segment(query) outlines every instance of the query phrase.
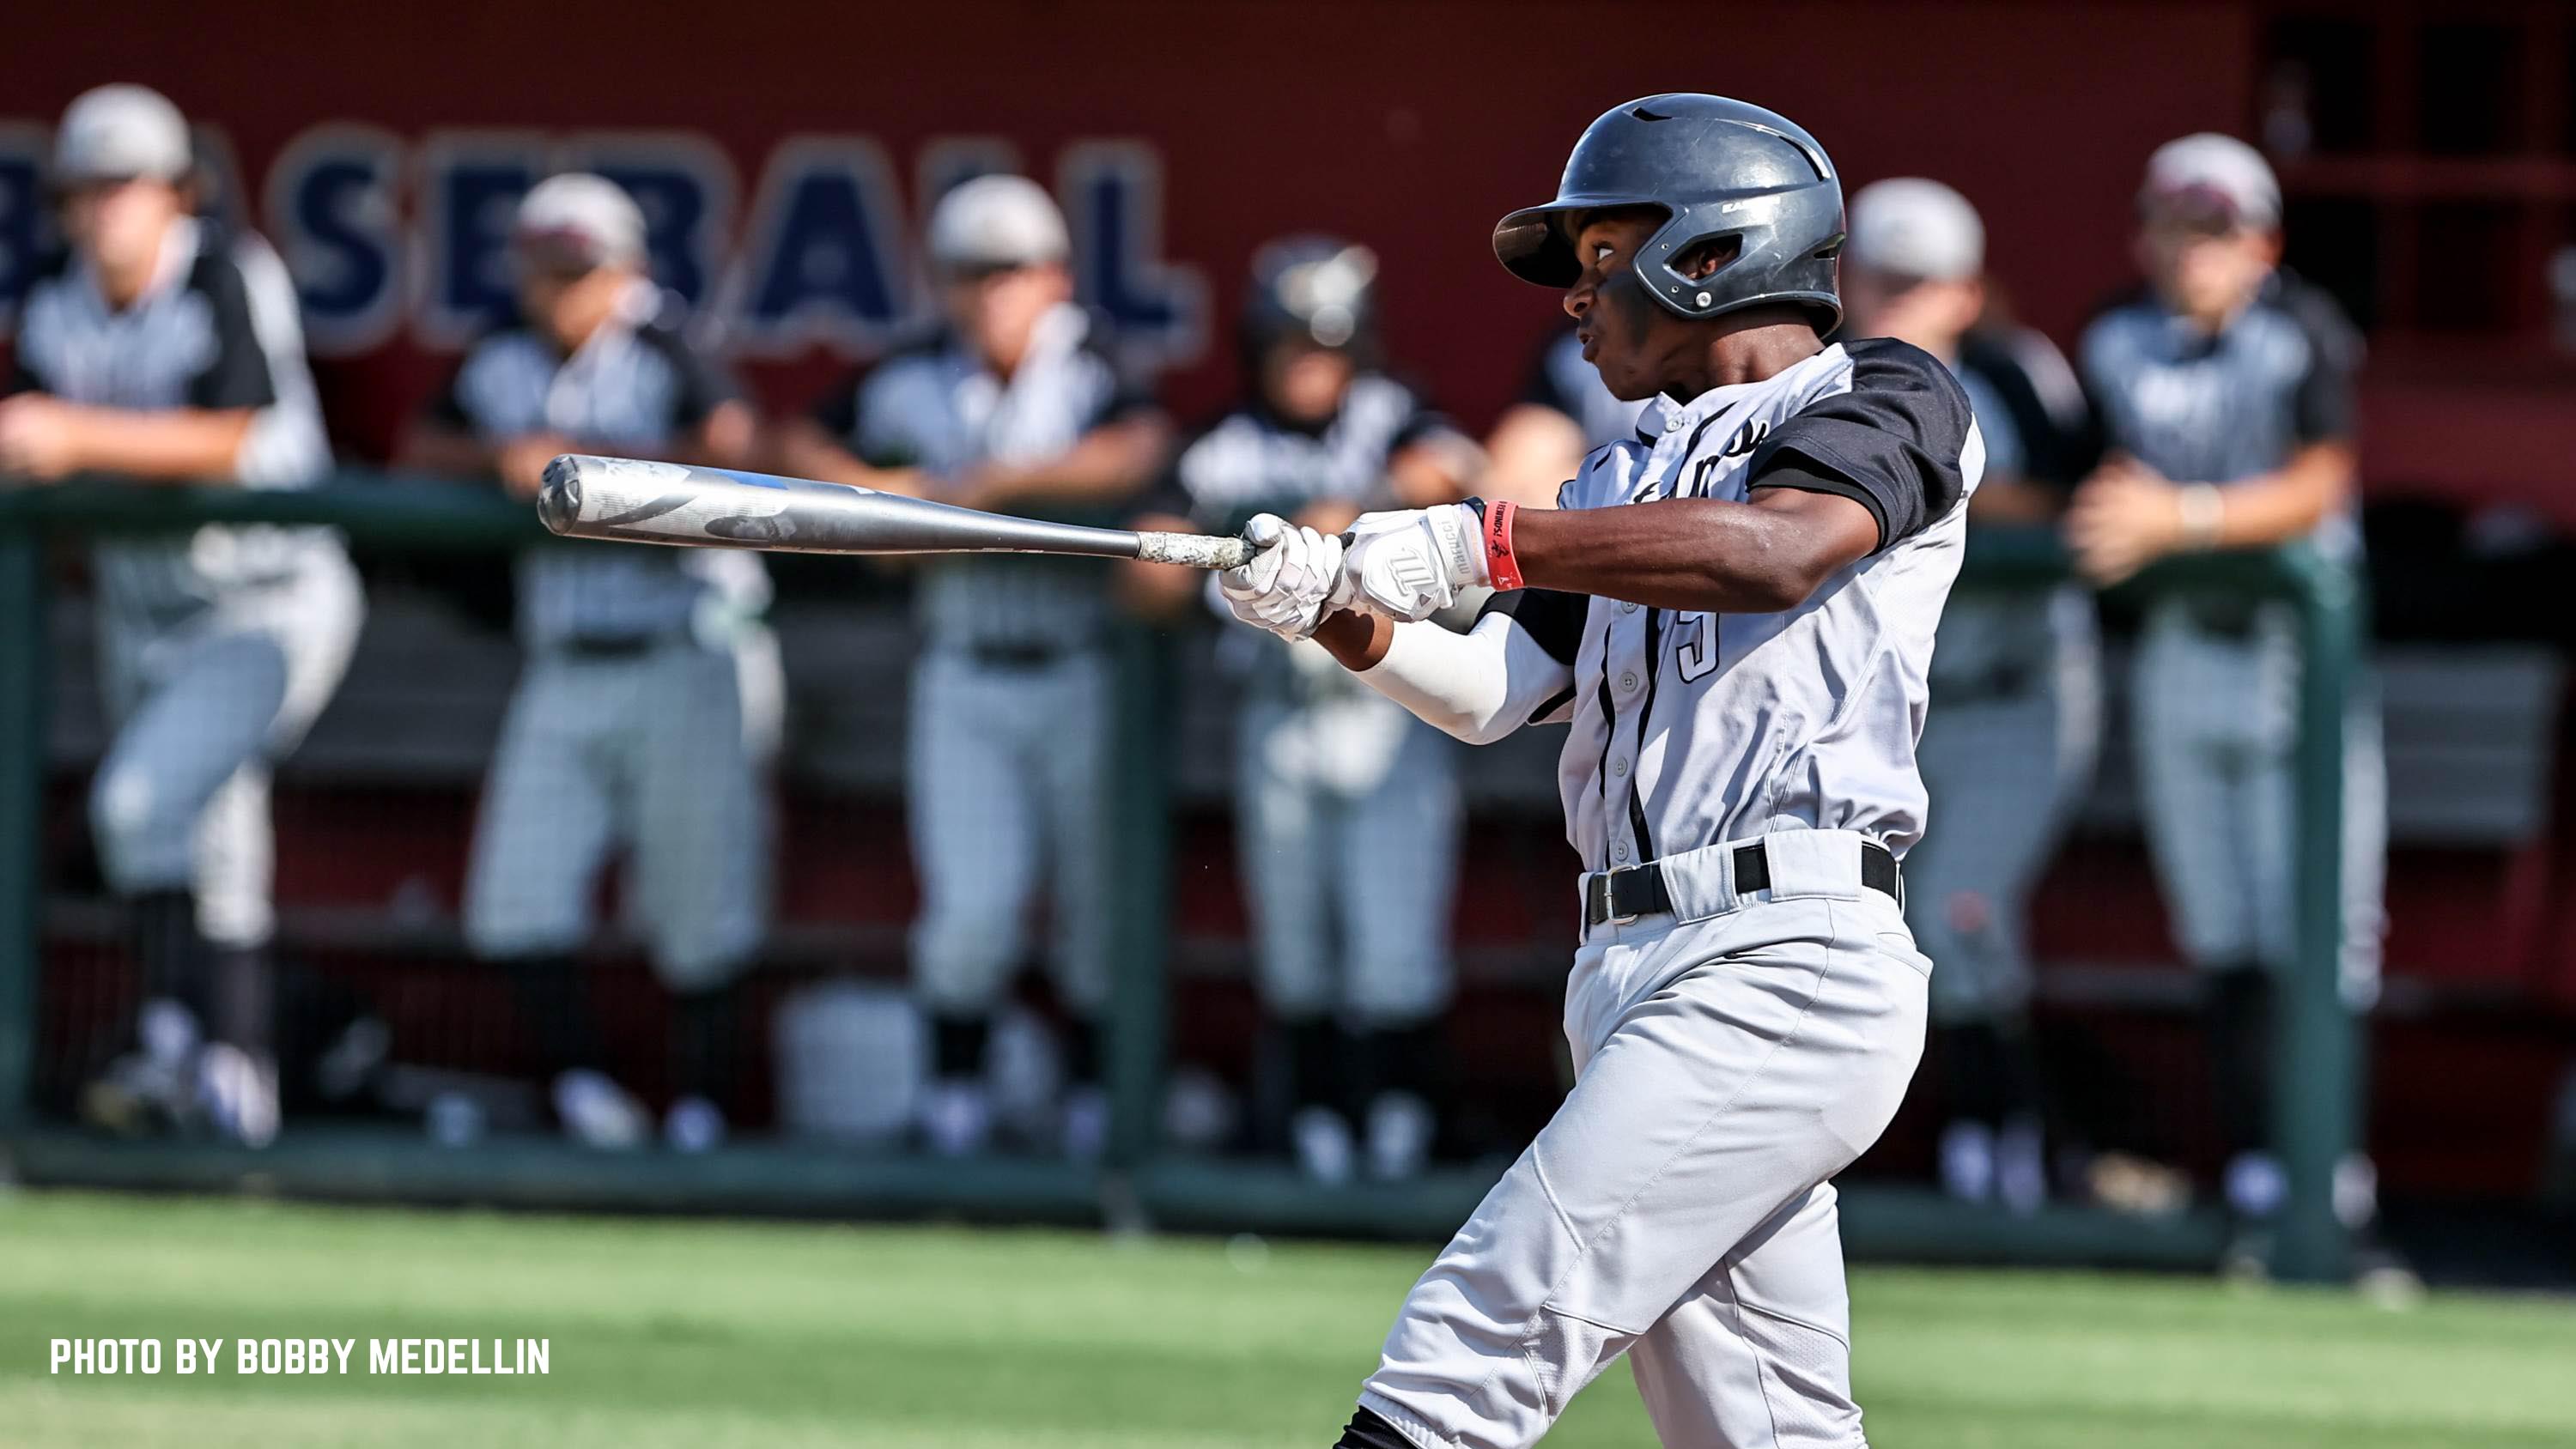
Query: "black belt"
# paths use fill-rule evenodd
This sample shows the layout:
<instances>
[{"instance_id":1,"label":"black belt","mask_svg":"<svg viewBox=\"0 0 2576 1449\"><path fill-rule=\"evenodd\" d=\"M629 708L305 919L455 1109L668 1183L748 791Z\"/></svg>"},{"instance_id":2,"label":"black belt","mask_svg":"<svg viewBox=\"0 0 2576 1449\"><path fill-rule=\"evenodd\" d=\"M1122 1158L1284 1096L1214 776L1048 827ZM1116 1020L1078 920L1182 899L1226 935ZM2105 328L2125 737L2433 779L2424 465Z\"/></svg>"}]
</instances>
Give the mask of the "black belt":
<instances>
[{"instance_id":1,"label":"black belt","mask_svg":"<svg viewBox=\"0 0 2576 1449\"><path fill-rule=\"evenodd\" d=\"M2253 637L2266 614L2265 601L2258 598L2211 595L2188 595L2180 601L2181 611L2197 631L2205 635L2231 640L2246 640Z\"/></svg>"},{"instance_id":2,"label":"black belt","mask_svg":"<svg viewBox=\"0 0 2576 1449\"><path fill-rule=\"evenodd\" d=\"M633 659L652 653L664 645L690 636L676 633L649 633L636 635L574 636L558 641L554 647L560 653L577 658L599 660Z\"/></svg>"},{"instance_id":3,"label":"black belt","mask_svg":"<svg viewBox=\"0 0 2576 1449\"><path fill-rule=\"evenodd\" d=\"M1659 862L1650 862L1641 866L1590 875L1586 880L1584 914L1586 931L1613 919L1628 919L1672 911L1672 904ZM1862 885L1902 902L1899 866L1891 851L1876 842L1865 841L1860 844ZM1759 841L1735 849L1733 860L1735 891L1739 896L1769 887L1771 875L1765 846Z\"/></svg>"},{"instance_id":4,"label":"black belt","mask_svg":"<svg viewBox=\"0 0 2576 1449\"><path fill-rule=\"evenodd\" d=\"M1084 646L1038 643L1005 644L987 643L970 645L966 650L968 657L978 664L997 668L1026 669L1046 668L1085 650Z\"/></svg>"}]
</instances>

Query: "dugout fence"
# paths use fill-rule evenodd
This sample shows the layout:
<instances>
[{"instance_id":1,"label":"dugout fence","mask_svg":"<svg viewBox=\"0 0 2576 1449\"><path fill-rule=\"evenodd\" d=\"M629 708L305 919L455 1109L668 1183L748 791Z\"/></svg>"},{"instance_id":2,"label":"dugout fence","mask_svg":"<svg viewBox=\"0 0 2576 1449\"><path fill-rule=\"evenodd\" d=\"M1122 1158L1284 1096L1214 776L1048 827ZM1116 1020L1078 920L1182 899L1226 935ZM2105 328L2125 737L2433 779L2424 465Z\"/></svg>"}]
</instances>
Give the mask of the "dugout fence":
<instances>
[{"instance_id":1,"label":"dugout fence","mask_svg":"<svg viewBox=\"0 0 2576 1449\"><path fill-rule=\"evenodd\" d=\"M1164 1126L1176 1000L1203 1001L1204 965L1175 974L1193 891L1192 804L1174 769L1196 668L1169 634L1126 625L1111 643L1118 680L1112 789L1115 988L1103 1051L1113 1114L1107 1154L1095 1168L1008 1154L953 1162L786 1137L747 1137L712 1153L588 1151L530 1132L491 1131L442 1143L414 1119L301 1121L260 1153L195 1142L109 1140L70 1124L60 1105L74 1063L67 1024L110 1009L86 984L124 970L94 887L72 865L66 803L85 768L80 735L79 598L59 583L82 542L104 535L186 532L211 523L317 524L341 529L376 581L389 572L409 582L377 592L378 615L359 652L381 674L509 671L515 660L485 619L486 643L437 665L381 658L401 640L399 599L426 590L466 609L516 549L603 546L547 540L527 509L483 488L351 470L311 493L146 489L105 482L0 492L0 1148L20 1180L161 1189L256 1190L320 1197L696 1211L959 1216L1234 1230L1434 1236L1463 1221L1505 1160L1489 1155L1403 1183L1320 1187L1279 1164L1174 1150ZM2272 553L2194 558L2160 566L2133 588L2284 600L2296 609L2305 655L2298 708L2298 968L2279 1019L2276 1118L2291 1193L2273 1264L2286 1277L2339 1275L2347 1247L2332 1204L2335 1167L2358 1143L2363 1038L2337 983L2343 711L2357 668L2364 606L2349 572L2302 547ZM2024 1216L1954 1203L1926 1189L1862 1178L1844 1190L1845 1232L1856 1252L1909 1258L2208 1266L2223 1252L2227 1224L2210 1209L2138 1214L2059 1206ZM458 950L435 891L404 878L357 901L285 911L287 952L318 958L317 978L338 994L399 993L420 1021L456 1021L460 1041L489 1025L491 984ZM859 921L841 903L897 890L872 876L825 873L790 884L777 934L783 959L817 976L901 956L898 905ZM805 857L903 850L881 747L800 763L792 737L785 790L843 791L852 804L781 847ZM2065 561L2050 539L1995 532L1973 536L1962 589L2038 591L2065 578ZM790 735L868 728L872 681L843 678L822 713L790 713ZM424 770L470 771L475 723L425 725ZM369 808L387 828L454 829L457 809L370 779L421 815ZM896 620L892 597L800 599L790 579L783 608L845 623L848 610ZM1525 942L1529 960L1562 957L1566 941ZM791 638L789 690L804 690ZM400 852L401 835L355 849Z\"/></svg>"}]
</instances>

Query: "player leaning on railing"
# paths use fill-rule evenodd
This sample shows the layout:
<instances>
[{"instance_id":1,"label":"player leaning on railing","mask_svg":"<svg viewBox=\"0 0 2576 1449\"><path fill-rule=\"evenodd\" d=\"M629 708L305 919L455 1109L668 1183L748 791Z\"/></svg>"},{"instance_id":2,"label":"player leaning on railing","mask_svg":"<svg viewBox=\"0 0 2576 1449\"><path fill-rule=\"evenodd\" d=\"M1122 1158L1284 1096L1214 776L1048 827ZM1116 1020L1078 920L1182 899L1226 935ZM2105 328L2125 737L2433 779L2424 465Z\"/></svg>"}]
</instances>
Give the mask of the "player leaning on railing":
<instances>
[{"instance_id":1,"label":"player leaning on railing","mask_svg":"<svg viewBox=\"0 0 2576 1449\"><path fill-rule=\"evenodd\" d=\"M2096 582L2114 583L2170 552L2311 541L2327 559L2359 568L2355 378L2361 341L2328 296L2281 270L2281 196L2270 167L2250 145L2206 132L2167 143L2151 156L2140 192L2136 254L2146 285L2092 321L2081 339L2077 361L2100 414L2109 457L2076 493L2064 525L2079 568ZM2259 1265L2289 1188L2269 1131L2276 983L2296 962L2294 883L2297 624L2287 604L2170 594L2149 607L2138 646L2132 727L2144 829L2182 953L2207 976L2214 1097L2228 1158L2222 1190L2239 1229L2232 1260ZM2375 690L2366 683L2348 699L2344 733L2342 997L2356 1007L2376 998L2380 960L2387 794ZM2347 1226L2365 1231L2357 1267L2371 1276L2403 1271L2366 1233L2375 1212L2372 1169L2358 1156L2339 1166L2334 1201Z\"/></svg>"},{"instance_id":2,"label":"player leaning on railing","mask_svg":"<svg viewBox=\"0 0 2576 1449\"><path fill-rule=\"evenodd\" d=\"M1926 803L1914 760L1934 631L1956 571L1984 450L1960 385L1937 360L1901 341L1821 342L1839 318L1840 184L1821 146L1785 117L1720 97L1664 94L1609 111L1578 142L1555 201L1504 218L1493 244L1516 276L1561 289L1589 357L1619 396L1652 399L1645 436L1594 451L1553 512L1460 505L1362 518L1349 542L1268 520L1265 552L1223 581L1239 615L1293 637L1313 636L1374 686L1462 739L1489 742L1531 721L1571 720L1559 773L1570 841L1583 857L1583 922L1564 1017L1579 1076L1565 1103L1410 1294L1341 1444L1369 1449L1501 1449L1533 1443L1598 1371L1624 1351L1668 1445L1860 1444L1849 1384L1847 1315L1832 1177L1878 1137L1901 1099L1923 1047L1928 970L1901 913L1897 860L1923 832ZM1505 591L1468 636L1418 622L1470 585Z\"/></svg>"},{"instance_id":3,"label":"player leaning on railing","mask_svg":"<svg viewBox=\"0 0 2576 1449\"><path fill-rule=\"evenodd\" d=\"M598 1147L634 1147L650 1133L644 1106L614 1079L584 980L596 880L614 853L627 856L627 909L672 1000L671 1101L661 1127L674 1148L704 1151L724 1138L723 1104L736 1078L743 984L764 940L770 867L764 774L777 737L784 688L774 642L761 618L771 595L763 563L745 552L633 549L531 550L518 563L518 633L527 655L481 801L463 911L470 949L507 970L543 1062L555 1118L572 1139ZM570 172L543 180L520 201L510 251L520 315L479 338L403 445L413 465L493 478L519 498L535 494L546 463L561 452L604 451L738 464L749 458L757 421L732 380L687 333L681 302L650 280L643 211L621 188L600 175Z\"/></svg>"},{"instance_id":4,"label":"player leaning on railing","mask_svg":"<svg viewBox=\"0 0 2576 1449\"><path fill-rule=\"evenodd\" d=\"M84 1093L85 1116L118 1130L157 1130L202 1122L235 1141L263 1145L278 1128L272 1018L270 763L290 749L339 684L364 610L359 582L336 536L322 529L208 526L185 535L103 539L93 551L104 701L117 732L94 778L90 812L102 868L124 908L143 982L134 1043ZM139 86L110 84L76 98L59 125L51 174L69 252L34 282L19 315L15 366L0 404L0 486L52 484L76 474L111 473L139 483L304 488L328 469L330 452L303 353L295 295L283 266L264 244L193 216L196 171L186 122L166 98Z\"/></svg>"}]
</instances>

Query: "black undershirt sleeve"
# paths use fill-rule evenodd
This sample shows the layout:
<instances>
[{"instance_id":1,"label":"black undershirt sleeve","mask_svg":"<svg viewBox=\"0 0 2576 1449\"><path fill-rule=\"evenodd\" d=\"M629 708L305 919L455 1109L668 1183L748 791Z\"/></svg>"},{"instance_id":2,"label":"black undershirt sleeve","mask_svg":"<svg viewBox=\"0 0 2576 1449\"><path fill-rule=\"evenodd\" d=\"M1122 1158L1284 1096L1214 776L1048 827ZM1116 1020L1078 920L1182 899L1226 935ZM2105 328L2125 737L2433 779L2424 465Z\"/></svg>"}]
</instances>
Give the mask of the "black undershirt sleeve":
<instances>
[{"instance_id":1,"label":"black undershirt sleeve","mask_svg":"<svg viewBox=\"0 0 2576 1449\"><path fill-rule=\"evenodd\" d=\"M671 429L675 435L689 434L701 426L716 409L743 396L740 386L709 354L686 339L677 329L657 329L650 335L665 354L679 382L672 400Z\"/></svg>"},{"instance_id":2,"label":"black undershirt sleeve","mask_svg":"<svg viewBox=\"0 0 2576 1449\"><path fill-rule=\"evenodd\" d=\"M2362 352L2360 338L2329 297L2300 283L2290 288L2289 308L2309 342L2308 366L2293 395L2293 420L2296 436L2302 444L2350 441L2357 432L2356 376Z\"/></svg>"},{"instance_id":3,"label":"black undershirt sleeve","mask_svg":"<svg viewBox=\"0 0 2576 1449\"><path fill-rule=\"evenodd\" d=\"M1531 588L1494 594L1485 604L1478 618L1499 613L1515 620L1554 660L1570 666L1575 660L1592 597L1588 595Z\"/></svg>"},{"instance_id":4,"label":"black undershirt sleeve","mask_svg":"<svg viewBox=\"0 0 2576 1449\"><path fill-rule=\"evenodd\" d=\"M1911 345L1889 339L1872 339L1847 345L1854 363L1850 389L1816 399L1777 427L1750 460L1748 491L1777 486L1850 496L1868 508L1879 525L1879 550L1895 545L1946 515L1965 493L1963 461L1972 414L1964 391L1943 363Z\"/></svg>"},{"instance_id":5,"label":"black undershirt sleeve","mask_svg":"<svg viewBox=\"0 0 2576 1449\"><path fill-rule=\"evenodd\" d=\"M1860 503L1870 512L1878 527L1880 551L1910 530L1908 515L1891 516L1891 507L1903 508L1902 498L1891 500L1884 492L1842 475L1802 465L1798 460L1792 459L1773 464L1751 482L1748 491L1779 488L1840 496Z\"/></svg>"},{"instance_id":6,"label":"black undershirt sleeve","mask_svg":"<svg viewBox=\"0 0 2576 1449\"><path fill-rule=\"evenodd\" d=\"M200 255L188 282L203 298L210 311L214 351L205 368L190 379L185 395L188 406L219 411L266 408L276 401L275 383L253 322L247 288L239 272L228 257L212 252Z\"/></svg>"}]
</instances>

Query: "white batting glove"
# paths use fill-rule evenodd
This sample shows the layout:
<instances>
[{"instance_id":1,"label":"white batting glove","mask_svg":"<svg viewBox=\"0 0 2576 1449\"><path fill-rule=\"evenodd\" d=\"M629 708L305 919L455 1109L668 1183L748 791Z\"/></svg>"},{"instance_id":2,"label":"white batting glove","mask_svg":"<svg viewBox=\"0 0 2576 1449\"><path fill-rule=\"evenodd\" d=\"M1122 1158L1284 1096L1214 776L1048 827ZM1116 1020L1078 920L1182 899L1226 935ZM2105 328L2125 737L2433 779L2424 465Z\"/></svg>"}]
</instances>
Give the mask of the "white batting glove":
<instances>
[{"instance_id":1,"label":"white batting glove","mask_svg":"<svg viewBox=\"0 0 2576 1449\"><path fill-rule=\"evenodd\" d=\"M1219 574L1219 590L1233 615L1244 622L1291 640L1309 638L1324 616L1337 606L1331 597L1342 579L1343 547L1341 539L1289 524L1274 514L1256 515L1246 527L1245 537L1260 550L1249 562Z\"/></svg>"},{"instance_id":2,"label":"white batting glove","mask_svg":"<svg viewBox=\"0 0 2576 1449\"><path fill-rule=\"evenodd\" d=\"M1446 504L1427 509L1369 513L1354 522L1343 560L1343 576L1356 604L1402 623L1423 620L1449 606L1464 589L1492 584L1477 511L1465 504Z\"/></svg>"}]
</instances>

